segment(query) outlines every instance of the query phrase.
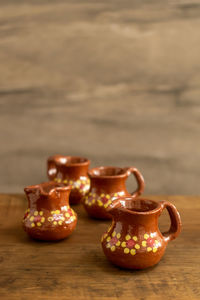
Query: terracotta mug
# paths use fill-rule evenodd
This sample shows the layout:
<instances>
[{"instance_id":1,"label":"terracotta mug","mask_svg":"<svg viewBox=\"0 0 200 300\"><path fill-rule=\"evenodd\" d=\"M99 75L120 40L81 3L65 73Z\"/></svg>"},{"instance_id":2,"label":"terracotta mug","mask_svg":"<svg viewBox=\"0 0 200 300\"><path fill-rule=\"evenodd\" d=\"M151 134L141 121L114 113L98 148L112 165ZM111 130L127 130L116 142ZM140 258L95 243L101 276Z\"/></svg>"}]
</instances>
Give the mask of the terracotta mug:
<instances>
[{"instance_id":1,"label":"terracotta mug","mask_svg":"<svg viewBox=\"0 0 200 300\"><path fill-rule=\"evenodd\" d=\"M163 201L158 202L151 200L127 198L120 198L115 201L112 206L109 207L109 212L112 216L113 221L111 226L108 230L102 237L102 248L107 258L114 264L121 267L131 269L143 269L154 265L158 263L164 254L168 242L176 238L179 234L181 230L181 221L180 216L175 206L169 202ZM169 231L161 233L158 227L158 218L165 208L167 209L171 220L171 225Z\"/></svg>"},{"instance_id":2,"label":"terracotta mug","mask_svg":"<svg viewBox=\"0 0 200 300\"><path fill-rule=\"evenodd\" d=\"M87 173L90 162L87 158L78 157L72 156L66 156L56 155L48 158L47 164L47 168L48 178L52 181L54 181L63 185L71 185L72 189L69 199L71 204L76 204L80 202L82 197L89 191L90 186L90 182Z\"/></svg>"},{"instance_id":3,"label":"terracotta mug","mask_svg":"<svg viewBox=\"0 0 200 300\"><path fill-rule=\"evenodd\" d=\"M91 182L91 186L89 191L83 199L83 203L86 210L91 217L102 219L110 219L111 215L108 213L108 209L112 203L113 200L120 196L132 196L136 198L138 196L143 192L144 188L144 181L143 177L139 171L134 167L128 167L124 168L116 167L97 167L89 170L88 174ZM127 191L126 186L126 181L130 173L134 175L138 184L138 188L131 194Z\"/></svg>"},{"instance_id":4,"label":"terracotta mug","mask_svg":"<svg viewBox=\"0 0 200 300\"><path fill-rule=\"evenodd\" d=\"M28 208L25 213L23 220L23 227L26 232L30 236L35 239L43 240L52 241L63 239L70 235L76 226L77 220L77 216L75 212L70 208L69 203L69 195L71 190L71 186L60 187L60 185L56 183L52 182L48 182L40 184L26 187L24 190L26 194L28 201Z\"/></svg>"}]
</instances>

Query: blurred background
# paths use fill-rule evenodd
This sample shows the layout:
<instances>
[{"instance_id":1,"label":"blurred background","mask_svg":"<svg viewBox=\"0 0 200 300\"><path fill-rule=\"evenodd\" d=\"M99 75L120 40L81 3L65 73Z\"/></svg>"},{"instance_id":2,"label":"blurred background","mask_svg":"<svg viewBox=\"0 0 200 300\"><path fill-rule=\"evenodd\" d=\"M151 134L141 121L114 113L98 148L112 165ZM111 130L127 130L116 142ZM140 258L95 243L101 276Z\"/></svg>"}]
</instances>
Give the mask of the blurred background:
<instances>
[{"instance_id":1,"label":"blurred background","mask_svg":"<svg viewBox=\"0 0 200 300\"><path fill-rule=\"evenodd\" d=\"M142 173L146 182L146 194L200 194L200 188L200 42L200 1L122 0L88 1L74 0L68 1L26 0L10 1L0 0L0 167L0 192L15 193L23 192L24 186L47 180L46 173L46 158L53 154L79 155L92 159L92 165L136 166ZM128 189L133 190L133 178L128 181Z\"/></svg>"}]
</instances>

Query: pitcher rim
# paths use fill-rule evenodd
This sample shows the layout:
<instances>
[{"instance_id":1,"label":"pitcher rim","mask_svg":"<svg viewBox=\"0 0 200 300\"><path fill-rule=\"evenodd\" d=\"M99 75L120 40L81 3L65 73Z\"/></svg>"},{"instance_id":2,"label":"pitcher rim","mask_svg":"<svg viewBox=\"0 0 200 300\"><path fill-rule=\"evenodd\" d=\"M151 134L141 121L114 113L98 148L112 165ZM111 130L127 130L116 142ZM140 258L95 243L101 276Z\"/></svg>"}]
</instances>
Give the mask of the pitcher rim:
<instances>
[{"instance_id":1,"label":"pitcher rim","mask_svg":"<svg viewBox=\"0 0 200 300\"><path fill-rule=\"evenodd\" d=\"M155 214L159 212L161 208L161 203L151 199L143 198L124 197L123 197L120 197L116 199L116 205L115 205L112 207L110 207L110 210L117 208L125 212L127 212L133 215L150 215ZM145 211L140 211L132 210L129 208L123 207L121 203L121 201L129 201L129 200L133 202L140 201L150 202L156 205L157 206L153 209L152 209ZM117 205L120 201L120 206L118 207Z\"/></svg>"},{"instance_id":2,"label":"pitcher rim","mask_svg":"<svg viewBox=\"0 0 200 300\"><path fill-rule=\"evenodd\" d=\"M98 166L100 167L95 167L90 169L89 171L88 169L88 176L91 178L99 178L103 179L116 178L124 178L128 176L127 173L127 168L112 166ZM121 174L109 175L100 175L99 173L99 175L92 173L96 170L104 170L106 169L119 169L124 171L125 172Z\"/></svg>"},{"instance_id":3,"label":"pitcher rim","mask_svg":"<svg viewBox=\"0 0 200 300\"><path fill-rule=\"evenodd\" d=\"M65 186L58 185L60 184L53 182L55 181L50 181L48 182L44 182L39 184L26 186L24 189L24 191L25 193L29 191L30 190L38 190L40 191L42 195L47 196L51 195L54 191L65 190L65 191L70 190L73 188L69 185ZM52 188L48 191L50 192L45 191L44 188L45 185L49 185L47 184L52 185Z\"/></svg>"},{"instance_id":4,"label":"pitcher rim","mask_svg":"<svg viewBox=\"0 0 200 300\"><path fill-rule=\"evenodd\" d=\"M57 154L55 155L51 155L53 156L48 157L48 162L52 160L53 160L57 163L61 165L70 166L80 166L89 165L91 162L88 158L80 156L63 155ZM83 160L85 160L81 162L69 163L71 162L65 163L63 163L58 160L63 158L64 159L73 159L71 158Z\"/></svg>"}]
</instances>

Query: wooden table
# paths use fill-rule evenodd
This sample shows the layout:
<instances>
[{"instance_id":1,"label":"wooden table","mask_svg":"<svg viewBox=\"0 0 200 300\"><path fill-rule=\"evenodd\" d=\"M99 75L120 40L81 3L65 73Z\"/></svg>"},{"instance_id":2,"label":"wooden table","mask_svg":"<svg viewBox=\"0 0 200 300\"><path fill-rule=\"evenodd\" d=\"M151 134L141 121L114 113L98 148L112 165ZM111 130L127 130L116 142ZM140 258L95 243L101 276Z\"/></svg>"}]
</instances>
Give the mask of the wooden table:
<instances>
[{"instance_id":1,"label":"wooden table","mask_svg":"<svg viewBox=\"0 0 200 300\"><path fill-rule=\"evenodd\" d=\"M200 204L200 197L185 197L181 196L159 197L150 197L154 199L166 199L174 203L180 212L183 224L183 229L179 238L169 244L165 255L158 265L150 269L139 271L122 270L110 264L103 254L99 240L102 234L107 227L109 222L90 220L81 206L74 207L80 217L77 228L73 235L67 239L58 243L37 242L29 239L21 227L21 219L27 203L23 195L0 195L0 261L1 265L0 282L0 299L10 300L15 299L83 299L139 299L143 300L158 299L200 299L200 286L199 282L200 276L199 266L200 260L200 234L199 230L200 222L199 212ZM160 230L166 229L169 222L167 213L160 218Z\"/></svg>"}]
</instances>

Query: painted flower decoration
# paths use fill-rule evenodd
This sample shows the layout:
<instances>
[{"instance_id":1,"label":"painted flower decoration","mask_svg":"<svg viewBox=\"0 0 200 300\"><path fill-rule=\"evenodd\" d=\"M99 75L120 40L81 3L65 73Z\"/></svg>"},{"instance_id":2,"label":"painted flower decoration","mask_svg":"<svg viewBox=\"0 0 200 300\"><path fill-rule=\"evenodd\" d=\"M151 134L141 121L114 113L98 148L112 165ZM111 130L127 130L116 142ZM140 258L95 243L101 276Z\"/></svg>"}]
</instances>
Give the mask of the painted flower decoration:
<instances>
[{"instance_id":1,"label":"painted flower decoration","mask_svg":"<svg viewBox=\"0 0 200 300\"><path fill-rule=\"evenodd\" d=\"M56 211L51 211L51 215L53 216L49 217L48 216L48 221L52 222L54 226L55 225L62 225L65 219L63 216L63 214L59 211L61 210L54 210Z\"/></svg>"},{"instance_id":2,"label":"painted flower decoration","mask_svg":"<svg viewBox=\"0 0 200 300\"><path fill-rule=\"evenodd\" d=\"M86 195L84 198L84 203L89 206L93 205L94 204L96 200L95 199L96 194L94 193L92 193L90 192L87 197Z\"/></svg>"},{"instance_id":3,"label":"painted flower decoration","mask_svg":"<svg viewBox=\"0 0 200 300\"><path fill-rule=\"evenodd\" d=\"M43 225L41 224L45 222L45 217L43 215L43 211L34 211L33 215L31 217L30 215L31 227L32 227L38 226L39 227Z\"/></svg>"},{"instance_id":4,"label":"painted flower decoration","mask_svg":"<svg viewBox=\"0 0 200 300\"><path fill-rule=\"evenodd\" d=\"M69 207L65 213L66 222L71 222L75 220L76 218L75 212L70 208Z\"/></svg>"},{"instance_id":5,"label":"painted flower decoration","mask_svg":"<svg viewBox=\"0 0 200 300\"><path fill-rule=\"evenodd\" d=\"M79 190L79 193L80 191L83 195L89 190L90 184L90 183L89 179L85 180L78 180L75 182L75 186L73 186Z\"/></svg>"},{"instance_id":6,"label":"painted flower decoration","mask_svg":"<svg viewBox=\"0 0 200 300\"><path fill-rule=\"evenodd\" d=\"M134 255L136 254L136 250L139 249L140 249L140 245L137 243L138 239L137 236L133 236L131 237L130 235L126 235L125 240L127 241L123 241L121 244L121 245L124 249L124 253L126 254L131 253L129 254Z\"/></svg>"},{"instance_id":7,"label":"painted flower decoration","mask_svg":"<svg viewBox=\"0 0 200 300\"><path fill-rule=\"evenodd\" d=\"M149 252L153 251L155 253L157 251L159 244L160 243L156 240L150 237L150 235L146 233L145 235L144 233L144 241L142 241L142 246L147 248L147 252Z\"/></svg>"},{"instance_id":8,"label":"painted flower decoration","mask_svg":"<svg viewBox=\"0 0 200 300\"><path fill-rule=\"evenodd\" d=\"M112 236L108 236L106 240L107 242L106 246L108 249L109 247L111 251L115 251L116 250L116 246L120 246L121 243L119 239L120 239L121 235L120 233L115 233L117 232L113 231Z\"/></svg>"},{"instance_id":9,"label":"painted flower decoration","mask_svg":"<svg viewBox=\"0 0 200 300\"><path fill-rule=\"evenodd\" d=\"M104 195L106 194L101 194L99 200L98 198L97 202L99 206L104 206L106 208L112 203L111 198L112 197L108 194Z\"/></svg>"},{"instance_id":10,"label":"painted flower decoration","mask_svg":"<svg viewBox=\"0 0 200 300\"><path fill-rule=\"evenodd\" d=\"M70 179L66 179L62 180L61 178L54 178L54 181L59 183L63 182L61 183L67 184L72 186L72 189L76 189L81 193L84 195L86 194L89 189L90 185L90 180L88 179L83 179L79 180L81 179L75 181Z\"/></svg>"}]
</instances>

